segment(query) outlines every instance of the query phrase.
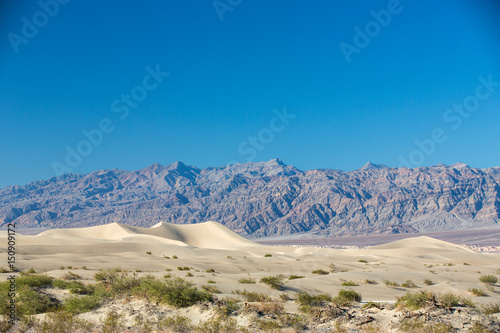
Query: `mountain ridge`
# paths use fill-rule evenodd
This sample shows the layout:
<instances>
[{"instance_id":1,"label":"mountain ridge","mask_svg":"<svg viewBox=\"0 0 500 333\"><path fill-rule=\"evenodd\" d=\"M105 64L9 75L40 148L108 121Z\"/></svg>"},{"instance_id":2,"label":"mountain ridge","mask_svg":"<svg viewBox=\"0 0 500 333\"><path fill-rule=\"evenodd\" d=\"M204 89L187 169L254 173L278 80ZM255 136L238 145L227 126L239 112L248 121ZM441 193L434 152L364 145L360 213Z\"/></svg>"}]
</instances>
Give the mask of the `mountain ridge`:
<instances>
[{"instance_id":1,"label":"mountain ridge","mask_svg":"<svg viewBox=\"0 0 500 333\"><path fill-rule=\"evenodd\" d=\"M246 237L256 237L305 233L315 233L319 235L345 235L453 230L498 225L500 218L500 167L482 169L474 168L462 163L415 168L393 168L369 162L359 169L346 172L332 169L301 170L285 164L280 158L262 162L253 162L201 169L178 162L163 166L157 162L141 170L129 171L116 169L95 171L86 175L69 174L29 183L23 186L13 185L0 190L0 223L4 228L6 223L16 222L18 228L53 228L82 227L117 222L140 227L149 227L161 221L180 224L200 223L209 220L217 221Z\"/></svg>"}]
</instances>

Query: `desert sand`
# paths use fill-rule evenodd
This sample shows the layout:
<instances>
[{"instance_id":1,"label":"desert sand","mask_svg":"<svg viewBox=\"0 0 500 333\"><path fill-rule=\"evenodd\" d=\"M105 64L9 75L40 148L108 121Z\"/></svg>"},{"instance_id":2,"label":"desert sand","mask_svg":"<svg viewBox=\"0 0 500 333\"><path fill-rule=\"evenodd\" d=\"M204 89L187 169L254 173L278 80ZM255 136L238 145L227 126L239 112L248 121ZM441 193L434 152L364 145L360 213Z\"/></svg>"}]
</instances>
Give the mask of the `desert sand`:
<instances>
[{"instance_id":1,"label":"desert sand","mask_svg":"<svg viewBox=\"0 0 500 333\"><path fill-rule=\"evenodd\" d=\"M424 289L442 293L449 292L468 298L478 304L500 302L499 286L489 292L477 279L482 275L500 275L500 253L477 253L457 245L427 237L414 237L386 244L359 249L336 249L313 247L273 246L260 245L242 237L216 222L207 222L194 225L176 225L161 223L150 228L133 227L116 223L86 228L49 230L35 236L17 235L17 268L21 270L34 269L56 278L63 276L68 270L81 276L81 282L91 283L96 270L118 267L123 270L162 277L168 270L171 275L186 278L198 286L206 285L208 280L216 281L213 285L220 290L218 297L239 297L232 292L245 289L274 296L286 293L293 299L296 292L337 294L346 280L360 285L350 287L361 294L363 302L384 302L393 303L407 292ZM277 291L259 282L260 278L279 274L305 276L299 279L287 280L284 289ZM197 308L178 310L197 321L211 315ZM0 257L3 263L7 261L6 231L0 234ZM413 281L419 288L387 287L384 280L401 284L408 280ZM99 309L79 316L92 320L103 315L104 309ZM474 297L467 291L472 288L479 288L486 291L488 297ZM140 299L127 304L140 312L145 306ZM292 300L285 303L286 311L297 312L297 307ZM240 284L238 279L252 277L258 282L253 284ZM188 266L193 277L186 277L187 272L177 270L178 266ZM318 275L311 272L320 269L330 273L324 275ZM425 279L432 280L433 285L424 285ZM0 277L4 280L9 273L2 273ZM241 316L238 320L244 323L245 319Z\"/></svg>"}]
</instances>

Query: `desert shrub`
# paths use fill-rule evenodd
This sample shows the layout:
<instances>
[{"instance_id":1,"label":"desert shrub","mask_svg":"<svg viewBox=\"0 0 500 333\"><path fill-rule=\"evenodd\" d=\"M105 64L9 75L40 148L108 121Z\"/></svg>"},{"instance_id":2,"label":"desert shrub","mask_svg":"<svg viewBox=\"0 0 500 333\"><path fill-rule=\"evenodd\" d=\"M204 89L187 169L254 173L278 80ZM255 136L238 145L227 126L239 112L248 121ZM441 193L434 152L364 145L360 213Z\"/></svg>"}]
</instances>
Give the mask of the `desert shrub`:
<instances>
[{"instance_id":1,"label":"desert shrub","mask_svg":"<svg viewBox=\"0 0 500 333\"><path fill-rule=\"evenodd\" d=\"M209 273L213 273L216 271L213 269L207 269L206 272Z\"/></svg>"},{"instance_id":2,"label":"desert shrub","mask_svg":"<svg viewBox=\"0 0 500 333\"><path fill-rule=\"evenodd\" d=\"M265 254L264 257L272 257L272 254Z\"/></svg>"},{"instance_id":3,"label":"desert shrub","mask_svg":"<svg viewBox=\"0 0 500 333\"><path fill-rule=\"evenodd\" d=\"M81 276L77 274L73 273L69 271L61 278L64 280L74 280L81 279Z\"/></svg>"},{"instance_id":4,"label":"desert shrub","mask_svg":"<svg viewBox=\"0 0 500 333\"><path fill-rule=\"evenodd\" d=\"M460 304L460 297L457 296L451 293L446 293L444 294L439 296L439 302L440 300L442 306L446 308L449 308L457 306Z\"/></svg>"},{"instance_id":5,"label":"desert shrub","mask_svg":"<svg viewBox=\"0 0 500 333\"><path fill-rule=\"evenodd\" d=\"M434 285L434 282L433 281L429 279L425 279L423 282L424 284L428 286L433 285Z\"/></svg>"},{"instance_id":6,"label":"desert shrub","mask_svg":"<svg viewBox=\"0 0 500 333\"><path fill-rule=\"evenodd\" d=\"M54 279L45 274L25 274L27 275L20 276L16 278L16 286L19 287L25 286L30 287L36 287L51 286L52 284Z\"/></svg>"},{"instance_id":7,"label":"desert shrub","mask_svg":"<svg viewBox=\"0 0 500 333\"><path fill-rule=\"evenodd\" d=\"M248 278L240 278L238 281L238 283L243 284L255 284L256 282L256 280L250 277Z\"/></svg>"},{"instance_id":8,"label":"desert shrub","mask_svg":"<svg viewBox=\"0 0 500 333\"><path fill-rule=\"evenodd\" d=\"M232 298L226 298L220 301L223 304L217 308L216 313L220 316L226 317L229 316L240 309L241 306L240 301Z\"/></svg>"},{"instance_id":9,"label":"desert shrub","mask_svg":"<svg viewBox=\"0 0 500 333\"><path fill-rule=\"evenodd\" d=\"M286 301L291 300L290 296L289 295L284 293L285 294L280 294L279 297L282 301Z\"/></svg>"},{"instance_id":10,"label":"desert shrub","mask_svg":"<svg viewBox=\"0 0 500 333\"><path fill-rule=\"evenodd\" d=\"M297 296L295 301L299 306L299 310L303 312L309 313L313 311L313 308L321 306L325 303L331 301L332 297L328 294L323 294L313 295L306 292L300 292Z\"/></svg>"},{"instance_id":11,"label":"desert shrub","mask_svg":"<svg viewBox=\"0 0 500 333\"><path fill-rule=\"evenodd\" d=\"M353 303L354 302L361 302L362 299L361 294L351 289L341 289L338 294L338 296L333 299L333 302L339 305L348 305Z\"/></svg>"},{"instance_id":12,"label":"desert shrub","mask_svg":"<svg viewBox=\"0 0 500 333\"><path fill-rule=\"evenodd\" d=\"M383 280L383 283L388 287L398 287L400 286L399 283L395 282L396 281Z\"/></svg>"},{"instance_id":13,"label":"desert shrub","mask_svg":"<svg viewBox=\"0 0 500 333\"><path fill-rule=\"evenodd\" d=\"M255 324L259 330L261 330L265 332L273 331L277 331L281 328L277 321L273 319L257 319L255 322Z\"/></svg>"},{"instance_id":14,"label":"desert shrub","mask_svg":"<svg viewBox=\"0 0 500 333\"><path fill-rule=\"evenodd\" d=\"M367 279L365 281L366 284L376 284L376 281Z\"/></svg>"},{"instance_id":15,"label":"desert shrub","mask_svg":"<svg viewBox=\"0 0 500 333\"><path fill-rule=\"evenodd\" d=\"M87 332L92 330L92 324L84 320L76 318L74 314L63 311L56 311L47 313L43 321L39 323L35 324L35 331L39 333L67 333L80 331Z\"/></svg>"},{"instance_id":16,"label":"desert shrub","mask_svg":"<svg viewBox=\"0 0 500 333\"><path fill-rule=\"evenodd\" d=\"M486 296L486 293L481 289L473 288L468 290L471 295L473 296L477 296L481 297Z\"/></svg>"},{"instance_id":17,"label":"desert shrub","mask_svg":"<svg viewBox=\"0 0 500 333\"><path fill-rule=\"evenodd\" d=\"M178 256L177 255L173 255L172 258L173 259L178 259Z\"/></svg>"},{"instance_id":18,"label":"desert shrub","mask_svg":"<svg viewBox=\"0 0 500 333\"><path fill-rule=\"evenodd\" d=\"M419 287L413 282L414 281L408 280L402 284L402 287L407 288L415 288Z\"/></svg>"},{"instance_id":19,"label":"desert shrub","mask_svg":"<svg viewBox=\"0 0 500 333\"><path fill-rule=\"evenodd\" d=\"M98 307L100 303L101 299L95 295L90 296L73 296L68 298L64 301L63 306L66 311L70 313L77 314L90 311Z\"/></svg>"},{"instance_id":20,"label":"desert shrub","mask_svg":"<svg viewBox=\"0 0 500 333\"><path fill-rule=\"evenodd\" d=\"M481 282L488 285L495 285L498 281L497 277L493 275L483 275L479 277L480 282Z\"/></svg>"},{"instance_id":21,"label":"desert shrub","mask_svg":"<svg viewBox=\"0 0 500 333\"><path fill-rule=\"evenodd\" d=\"M358 262L363 263L368 263L368 261L366 260L361 259L359 260L358 261Z\"/></svg>"},{"instance_id":22,"label":"desert shrub","mask_svg":"<svg viewBox=\"0 0 500 333\"><path fill-rule=\"evenodd\" d=\"M201 288L202 289L209 293L213 293L211 294L217 293L221 293L221 292L216 286L206 285L202 285Z\"/></svg>"},{"instance_id":23,"label":"desert shrub","mask_svg":"<svg viewBox=\"0 0 500 333\"><path fill-rule=\"evenodd\" d=\"M303 278L306 276L294 275L290 275L288 279L291 280Z\"/></svg>"},{"instance_id":24,"label":"desert shrub","mask_svg":"<svg viewBox=\"0 0 500 333\"><path fill-rule=\"evenodd\" d=\"M481 312L488 315L498 313L500 313L500 302L496 302L498 303L487 304L489 305L483 305L481 308Z\"/></svg>"},{"instance_id":25,"label":"desert shrub","mask_svg":"<svg viewBox=\"0 0 500 333\"><path fill-rule=\"evenodd\" d=\"M217 282L213 280L208 280L207 283L214 284Z\"/></svg>"},{"instance_id":26,"label":"desert shrub","mask_svg":"<svg viewBox=\"0 0 500 333\"><path fill-rule=\"evenodd\" d=\"M453 266L456 264L450 263L447 263L443 264L443 266Z\"/></svg>"},{"instance_id":27,"label":"desert shrub","mask_svg":"<svg viewBox=\"0 0 500 333\"><path fill-rule=\"evenodd\" d=\"M165 302L173 306L180 307L185 307L190 306L198 302L205 301L211 301L213 298L211 294L197 288L190 282L179 278L174 278L176 279L167 280L165 284L164 293L162 297Z\"/></svg>"},{"instance_id":28,"label":"desert shrub","mask_svg":"<svg viewBox=\"0 0 500 333\"><path fill-rule=\"evenodd\" d=\"M260 279L260 282L265 284L269 286L274 289L279 290L284 286L284 276L280 274L281 275L266 277L264 277Z\"/></svg>"},{"instance_id":29,"label":"desert shrub","mask_svg":"<svg viewBox=\"0 0 500 333\"><path fill-rule=\"evenodd\" d=\"M191 270L190 269L190 267L185 266L183 267L177 267L177 270L182 271L186 270L187 271Z\"/></svg>"},{"instance_id":30,"label":"desert shrub","mask_svg":"<svg viewBox=\"0 0 500 333\"><path fill-rule=\"evenodd\" d=\"M186 275L186 277L193 277L194 275L190 272L189 271Z\"/></svg>"},{"instance_id":31,"label":"desert shrub","mask_svg":"<svg viewBox=\"0 0 500 333\"><path fill-rule=\"evenodd\" d=\"M48 296L43 294L40 294L29 288L26 287L17 289L16 302L16 311L18 316L23 315L32 315L46 312L57 307L57 302L53 300Z\"/></svg>"},{"instance_id":32,"label":"desert shrub","mask_svg":"<svg viewBox=\"0 0 500 333\"><path fill-rule=\"evenodd\" d=\"M124 326L123 321L122 315L118 314L116 311L112 310L110 311L109 311L104 319L101 319L101 332L104 333L116 333L123 332L125 328L125 324Z\"/></svg>"},{"instance_id":33,"label":"desert shrub","mask_svg":"<svg viewBox=\"0 0 500 333\"><path fill-rule=\"evenodd\" d=\"M233 333L238 331L238 327L236 319L231 318L211 318L206 321L200 323L196 331L207 333Z\"/></svg>"},{"instance_id":34,"label":"desert shrub","mask_svg":"<svg viewBox=\"0 0 500 333\"><path fill-rule=\"evenodd\" d=\"M329 272L322 269L319 269L312 271L312 274L321 275L328 275L329 273Z\"/></svg>"},{"instance_id":35,"label":"desert shrub","mask_svg":"<svg viewBox=\"0 0 500 333\"><path fill-rule=\"evenodd\" d=\"M426 323L423 318L407 318L402 321L397 326L400 332L415 333L451 333L456 331L451 324L447 323Z\"/></svg>"},{"instance_id":36,"label":"desert shrub","mask_svg":"<svg viewBox=\"0 0 500 333\"><path fill-rule=\"evenodd\" d=\"M345 281L340 285L345 286L358 286L360 285L352 281Z\"/></svg>"},{"instance_id":37,"label":"desert shrub","mask_svg":"<svg viewBox=\"0 0 500 333\"><path fill-rule=\"evenodd\" d=\"M269 296L266 295L266 294L254 292L249 292L245 290L242 291L238 290L233 293L238 294L244 296L248 302L262 302L270 300Z\"/></svg>"},{"instance_id":38,"label":"desert shrub","mask_svg":"<svg viewBox=\"0 0 500 333\"><path fill-rule=\"evenodd\" d=\"M177 315L170 317L166 318L159 323L158 326L159 329L168 329L176 333L185 333L192 332L193 330L193 326L190 318L183 316Z\"/></svg>"},{"instance_id":39,"label":"desert shrub","mask_svg":"<svg viewBox=\"0 0 500 333\"><path fill-rule=\"evenodd\" d=\"M410 310L416 310L423 307L423 306L432 302L436 301L435 294L431 292L427 291L418 291L420 292L412 293L408 292L403 296L398 298L396 304L398 306L406 308Z\"/></svg>"}]
</instances>

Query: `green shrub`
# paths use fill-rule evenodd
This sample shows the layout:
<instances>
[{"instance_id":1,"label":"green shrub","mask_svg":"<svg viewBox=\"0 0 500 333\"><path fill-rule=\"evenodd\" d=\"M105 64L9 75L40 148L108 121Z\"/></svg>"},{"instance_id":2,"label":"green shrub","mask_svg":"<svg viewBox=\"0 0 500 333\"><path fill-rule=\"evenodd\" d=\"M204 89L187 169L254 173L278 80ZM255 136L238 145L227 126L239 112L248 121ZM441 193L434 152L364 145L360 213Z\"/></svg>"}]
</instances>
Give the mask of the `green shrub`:
<instances>
[{"instance_id":1,"label":"green shrub","mask_svg":"<svg viewBox=\"0 0 500 333\"><path fill-rule=\"evenodd\" d=\"M333 299L333 302L339 305L348 305L353 303L354 302L361 302L362 299L361 294L351 289L341 289L338 294L338 296Z\"/></svg>"},{"instance_id":2,"label":"green shrub","mask_svg":"<svg viewBox=\"0 0 500 333\"><path fill-rule=\"evenodd\" d=\"M313 295L306 292L300 292L297 296L295 302L299 304L299 309L303 312L311 312L311 308L316 307L322 306L324 304L323 303L332 301L332 297L328 294L323 294Z\"/></svg>"},{"instance_id":3,"label":"green shrub","mask_svg":"<svg viewBox=\"0 0 500 333\"><path fill-rule=\"evenodd\" d=\"M413 282L414 281L408 280L406 282L402 284L402 287L407 288L415 288L419 287Z\"/></svg>"},{"instance_id":4,"label":"green shrub","mask_svg":"<svg viewBox=\"0 0 500 333\"><path fill-rule=\"evenodd\" d=\"M363 263L368 263L368 261L366 260L361 259L359 260L358 261L358 262Z\"/></svg>"},{"instance_id":5,"label":"green shrub","mask_svg":"<svg viewBox=\"0 0 500 333\"><path fill-rule=\"evenodd\" d=\"M428 286L433 285L434 285L434 282L433 281L429 279L425 279L423 282L424 284Z\"/></svg>"},{"instance_id":6,"label":"green shrub","mask_svg":"<svg viewBox=\"0 0 500 333\"><path fill-rule=\"evenodd\" d=\"M217 282L213 280L208 280L207 283L214 284Z\"/></svg>"},{"instance_id":7,"label":"green shrub","mask_svg":"<svg viewBox=\"0 0 500 333\"><path fill-rule=\"evenodd\" d=\"M429 304L435 301L435 294L431 292L427 291L418 291L420 292L412 293L408 292L403 296L398 298L396 304L397 306L401 306L410 310L416 310L423 307L424 305Z\"/></svg>"},{"instance_id":8,"label":"green shrub","mask_svg":"<svg viewBox=\"0 0 500 333\"><path fill-rule=\"evenodd\" d=\"M249 292L245 290L242 291L238 290L233 293L238 294L244 296L248 302L263 302L268 301L271 299L266 294L254 292Z\"/></svg>"},{"instance_id":9,"label":"green shrub","mask_svg":"<svg viewBox=\"0 0 500 333\"><path fill-rule=\"evenodd\" d=\"M231 318L227 318L213 317L199 324L198 327L199 330L204 333L230 333L237 332L239 328L235 319Z\"/></svg>"},{"instance_id":10,"label":"green shrub","mask_svg":"<svg viewBox=\"0 0 500 333\"><path fill-rule=\"evenodd\" d=\"M175 278L166 281L163 298L165 302L173 306L180 307L187 307L192 305L198 302L205 301L212 301L213 299L212 295L195 287L193 284L188 281L184 280L180 278Z\"/></svg>"},{"instance_id":11,"label":"green shrub","mask_svg":"<svg viewBox=\"0 0 500 333\"><path fill-rule=\"evenodd\" d=\"M22 287L17 290L16 301L16 310L18 316L25 315L32 315L37 314L44 313L48 311L57 307L57 302L51 300L49 296L42 294L40 294L33 290L26 287Z\"/></svg>"},{"instance_id":12,"label":"green shrub","mask_svg":"<svg viewBox=\"0 0 500 333\"><path fill-rule=\"evenodd\" d=\"M202 285L201 288L207 292L210 293L214 294L215 293L221 293L221 292L216 286L206 285Z\"/></svg>"},{"instance_id":13,"label":"green shrub","mask_svg":"<svg viewBox=\"0 0 500 333\"><path fill-rule=\"evenodd\" d=\"M242 278L238 280L238 283L243 284L255 284L256 282L256 280L250 277L248 278Z\"/></svg>"},{"instance_id":14,"label":"green shrub","mask_svg":"<svg viewBox=\"0 0 500 333\"><path fill-rule=\"evenodd\" d=\"M480 282L490 285L495 285L498 281L497 277L493 275L483 275L479 277Z\"/></svg>"},{"instance_id":15,"label":"green shrub","mask_svg":"<svg viewBox=\"0 0 500 333\"><path fill-rule=\"evenodd\" d=\"M395 282L396 281L383 280L383 283L388 287L398 287L400 286L399 283Z\"/></svg>"},{"instance_id":16,"label":"green shrub","mask_svg":"<svg viewBox=\"0 0 500 333\"><path fill-rule=\"evenodd\" d=\"M209 273L213 273L216 271L213 269L207 269L206 272Z\"/></svg>"},{"instance_id":17,"label":"green shrub","mask_svg":"<svg viewBox=\"0 0 500 333\"><path fill-rule=\"evenodd\" d=\"M146 254L151 255L152 255L152 252L151 251L147 251Z\"/></svg>"},{"instance_id":18,"label":"green shrub","mask_svg":"<svg viewBox=\"0 0 500 333\"><path fill-rule=\"evenodd\" d=\"M77 314L90 311L98 307L100 303L101 299L96 296L73 296L68 298L64 301L63 306L66 311L70 313Z\"/></svg>"},{"instance_id":19,"label":"green shrub","mask_svg":"<svg viewBox=\"0 0 500 333\"><path fill-rule=\"evenodd\" d=\"M194 275L190 272L189 271L186 275L186 277L193 277Z\"/></svg>"},{"instance_id":20,"label":"green shrub","mask_svg":"<svg viewBox=\"0 0 500 333\"><path fill-rule=\"evenodd\" d=\"M360 285L352 281L346 281L341 284L343 286L358 286Z\"/></svg>"},{"instance_id":21,"label":"green shrub","mask_svg":"<svg viewBox=\"0 0 500 333\"><path fill-rule=\"evenodd\" d=\"M186 266L184 267L177 267L177 270L182 271L186 270L187 271L191 270L189 269L191 268Z\"/></svg>"},{"instance_id":22,"label":"green shrub","mask_svg":"<svg viewBox=\"0 0 500 333\"><path fill-rule=\"evenodd\" d=\"M171 257L174 259L178 259L178 256L174 255Z\"/></svg>"},{"instance_id":23,"label":"green shrub","mask_svg":"<svg viewBox=\"0 0 500 333\"><path fill-rule=\"evenodd\" d=\"M220 316L226 317L229 316L240 309L241 307L240 301L232 298L226 298L222 300L221 301L222 305L217 308L216 313Z\"/></svg>"},{"instance_id":24,"label":"green shrub","mask_svg":"<svg viewBox=\"0 0 500 333\"><path fill-rule=\"evenodd\" d=\"M294 275L290 275L288 279L291 280L298 279L306 277L304 276Z\"/></svg>"},{"instance_id":25,"label":"green shrub","mask_svg":"<svg viewBox=\"0 0 500 333\"><path fill-rule=\"evenodd\" d=\"M281 275L266 277L264 277L260 279L260 282L265 284L269 286L274 289L279 290L284 286L284 276L280 274Z\"/></svg>"},{"instance_id":26,"label":"green shrub","mask_svg":"<svg viewBox=\"0 0 500 333\"><path fill-rule=\"evenodd\" d=\"M486 296L486 293L481 289L473 288L468 290L471 295L474 296L482 297Z\"/></svg>"},{"instance_id":27,"label":"green shrub","mask_svg":"<svg viewBox=\"0 0 500 333\"><path fill-rule=\"evenodd\" d=\"M330 272L321 269L317 269L317 270L312 271L312 274L321 275L328 275L329 273Z\"/></svg>"},{"instance_id":28,"label":"green shrub","mask_svg":"<svg viewBox=\"0 0 500 333\"><path fill-rule=\"evenodd\" d=\"M122 315L118 314L115 310L112 310L107 313L106 317L102 320L101 321L101 332L104 333L116 333L123 332L125 328L125 324L124 326L123 321Z\"/></svg>"},{"instance_id":29,"label":"green shrub","mask_svg":"<svg viewBox=\"0 0 500 333\"><path fill-rule=\"evenodd\" d=\"M25 274L27 275L17 277L16 280L16 286L19 287L25 286L30 287L38 287L51 286L53 282L54 278L50 277L45 274Z\"/></svg>"},{"instance_id":30,"label":"green shrub","mask_svg":"<svg viewBox=\"0 0 500 333\"><path fill-rule=\"evenodd\" d=\"M74 280L81 279L81 276L77 274L73 273L69 271L61 278L64 280Z\"/></svg>"}]
</instances>

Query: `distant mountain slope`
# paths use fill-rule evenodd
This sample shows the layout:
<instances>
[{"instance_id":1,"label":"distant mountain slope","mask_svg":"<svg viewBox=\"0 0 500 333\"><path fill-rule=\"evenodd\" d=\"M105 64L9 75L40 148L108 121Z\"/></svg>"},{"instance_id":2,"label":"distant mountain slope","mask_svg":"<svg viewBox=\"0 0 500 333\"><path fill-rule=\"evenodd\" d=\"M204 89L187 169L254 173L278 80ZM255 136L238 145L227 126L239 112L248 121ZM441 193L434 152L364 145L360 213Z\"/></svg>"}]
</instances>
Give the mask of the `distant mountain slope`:
<instances>
[{"instance_id":1,"label":"distant mountain slope","mask_svg":"<svg viewBox=\"0 0 500 333\"><path fill-rule=\"evenodd\" d=\"M435 231L497 225L500 220L500 168L476 169L460 163L449 166L441 165L414 169L394 168L368 163L360 169L348 172L327 169L304 171L285 165L279 158L267 162L249 163L213 168L200 169L178 162L165 166L154 164L139 171L103 170L84 175L71 174L31 183L24 186L10 186L0 190L0 225L15 221L18 228L37 227L83 227L116 222L147 228L161 221L179 224L197 223L211 220L219 222L246 237L272 236L304 232L333 235Z\"/></svg>"}]
</instances>

